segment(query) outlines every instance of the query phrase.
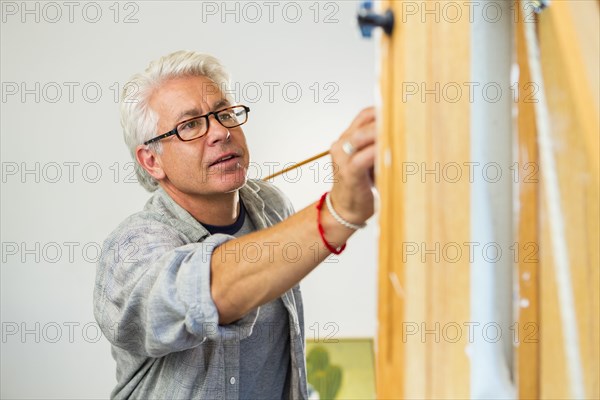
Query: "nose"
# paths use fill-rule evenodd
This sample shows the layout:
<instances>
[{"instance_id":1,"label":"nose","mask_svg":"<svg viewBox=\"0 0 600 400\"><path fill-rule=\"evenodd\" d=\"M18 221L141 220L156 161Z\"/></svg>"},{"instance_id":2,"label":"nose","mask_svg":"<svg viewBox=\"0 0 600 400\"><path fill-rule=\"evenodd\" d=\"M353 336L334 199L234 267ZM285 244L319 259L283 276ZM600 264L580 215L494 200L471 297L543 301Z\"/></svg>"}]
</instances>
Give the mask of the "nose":
<instances>
[{"instance_id":1,"label":"nose","mask_svg":"<svg viewBox=\"0 0 600 400\"><path fill-rule=\"evenodd\" d=\"M231 135L229 129L220 124L215 115L214 114L209 116L209 125L207 134L206 132L207 141L209 145L214 145L222 141L226 142L226 141L230 140ZM213 118L213 120L210 119Z\"/></svg>"}]
</instances>

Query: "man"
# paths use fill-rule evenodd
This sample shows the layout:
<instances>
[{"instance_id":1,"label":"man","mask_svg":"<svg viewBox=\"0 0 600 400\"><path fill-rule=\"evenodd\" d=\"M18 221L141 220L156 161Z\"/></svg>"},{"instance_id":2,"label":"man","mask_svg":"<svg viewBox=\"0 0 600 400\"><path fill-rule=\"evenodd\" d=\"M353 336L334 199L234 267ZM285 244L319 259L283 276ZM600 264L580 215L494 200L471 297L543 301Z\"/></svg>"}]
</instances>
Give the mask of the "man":
<instances>
[{"instance_id":1,"label":"man","mask_svg":"<svg viewBox=\"0 0 600 400\"><path fill-rule=\"evenodd\" d=\"M374 110L363 110L330 149L333 160L338 167L331 192L316 203L292 215L291 204L276 187L261 181L247 181L249 154L242 127L248 119L250 108L232 103L224 93L229 78L218 61L210 56L181 50L153 62L144 73L136 74L128 87L135 89L133 94L124 92L120 115L126 142L138 165L138 180L153 193L144 210L129 217L106 239L98 266L94 297L94 315L111 345L117 364L117 386L112 393L113 398L277 399L307 397L302 300L297 283L332 252L340 253L347 239L373 214L372 173L374 162ZM281 249L292 243L302 258L292 261Z\"/></svg>"}]
</instances>

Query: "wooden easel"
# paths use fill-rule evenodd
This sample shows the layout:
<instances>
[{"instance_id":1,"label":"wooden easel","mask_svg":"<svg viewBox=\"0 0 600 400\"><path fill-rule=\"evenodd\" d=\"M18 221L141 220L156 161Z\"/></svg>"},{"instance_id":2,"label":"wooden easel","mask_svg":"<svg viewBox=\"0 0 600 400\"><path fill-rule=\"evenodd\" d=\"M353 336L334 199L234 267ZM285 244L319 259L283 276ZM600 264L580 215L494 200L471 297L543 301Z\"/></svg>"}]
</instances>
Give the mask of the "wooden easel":
<instances>
[{"instance_id":1,"label":"wooden easel","mask_svg":"<svg viewBox=\"0 0 600 400\"><path fill-rule=\"evenodd\" d=\"M468 260L440 265L431 261L403 260L402 244L424 243L431 248L436 243L468 241L470 234L470 188L468 183L425 182L403 178L408 162L427 165L469 159L469 103L463 99L455 103L411 101L403 98L402 83L425 82L430 87L437 82L468 82L470 53L471 28L468 19L448 23L408 18L404 21L402 13L408 10L406 1L381 1L381 9L393 9L397 21L393 36L381 38L381 112L382 116L377 184L381 196L379 264L379 323L377 343L377 377L378 397L384 399L421 398L470 398L470 362L465 350L467 337L460 338L457 343L409 340L406 330L414 321L428 325L469 322L471 297ZM569 256L568 260L577 326L578 352L583 373L579 378L586 398L600 399L600 332L599 93L599 2L595 0L567 1L556 0L538 16L537 22L530 22L530 11L525 16L518 1L514 4L518 11L514 27L515 57L520 69L520 87L533 80L529 72L524 23L537 23L543 79L547 100L561 202L561 214L565 222L564 236ZM550 234L547 200L544 196L544 182L538 173L536 181L519 180L515 195L516 211L515 242L537 245L537 258L519 257L514 266L518 298L506 298L507 302L515 303L519 340L514 349L513 379L520 399L572 398L574 393L566 359L563 320L560 309L555 262ZM540 164L534 104L519 96L515 137L518 147L514 162Z\"/></svg>"}]
</instances>

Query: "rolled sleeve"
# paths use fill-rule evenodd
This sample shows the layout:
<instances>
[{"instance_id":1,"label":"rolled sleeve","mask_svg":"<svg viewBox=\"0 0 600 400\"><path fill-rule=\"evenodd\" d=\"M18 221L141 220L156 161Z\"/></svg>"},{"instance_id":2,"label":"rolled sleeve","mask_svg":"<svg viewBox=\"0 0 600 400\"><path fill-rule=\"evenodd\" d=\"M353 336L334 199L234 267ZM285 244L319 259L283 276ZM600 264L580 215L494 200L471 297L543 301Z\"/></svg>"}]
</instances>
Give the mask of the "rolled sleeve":
<instances>
[{"instance_id":1,"label":"rolled sleeve","mask_svg":"<svg viewBox=\"0 0 600 400\"><path fill-rule=\"evenodd\" d=\"M221 340L237 336L238 340L248 335L256 318L256 310L230 326L218 326L219 316L210 291L211 271L210 264L214 248L235 237L226 235L214 235L199 243L182 243L182 239L174 232L169 231L168 227L155 225L138 229L128 229L125 234L115 235L113 239L107 241L98 266L94 305L96 318L106 337L114 345L136 354L157 357L195 347L208 339ZM124 253L131 254L130 248L137 249L133 257L126 257Z\"/></svg>"},{"instance_id":2,"label":"rolled sleeve","mask_svg":"<svg viewBox=\"0 0 600 400\"><path fill-rule=\"evenodd\" d=\"M201 251L196 250L186 256L190 260L185 260L186 270L179 274L178 278L181 282L182 296L188 299L190 306L186 315L186 325L192 334L200 337L214 339L218 337L225 340L231 337L242 339L250 335L257 317L257 309L253 310L243 318L229 325L218 325L219 318L218 311L211 295L210 286L211 277L210 261L215 248L229 240L236 239L232 236L221 234L214 234L201 243ZM189 281L195 282L197 285L187 285ZM186 251L185 246L176 251ZM201 266L200 271L196 270L196 265Z\"/></svg>"}]
</instances>

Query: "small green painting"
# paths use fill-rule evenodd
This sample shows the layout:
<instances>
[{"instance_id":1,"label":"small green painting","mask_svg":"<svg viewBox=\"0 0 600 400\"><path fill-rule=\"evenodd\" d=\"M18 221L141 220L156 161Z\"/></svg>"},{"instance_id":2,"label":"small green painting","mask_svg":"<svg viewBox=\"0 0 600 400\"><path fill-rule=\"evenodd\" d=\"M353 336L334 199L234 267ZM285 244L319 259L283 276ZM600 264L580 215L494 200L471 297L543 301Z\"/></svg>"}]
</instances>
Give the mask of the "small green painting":
<instances>
[{"instance_id":1,"label":"small green painting","mask_svg":"<svg viewBox=\"0 0 600 400\"><path fill-rule=\"evenodd\" d=\"M374 355L372 338L364 339L333 339L322 341L307 340L307 376L309 385L318 393L320 400L333 399L376 399L375 388Z\"/></svg>"}]
</instances>

